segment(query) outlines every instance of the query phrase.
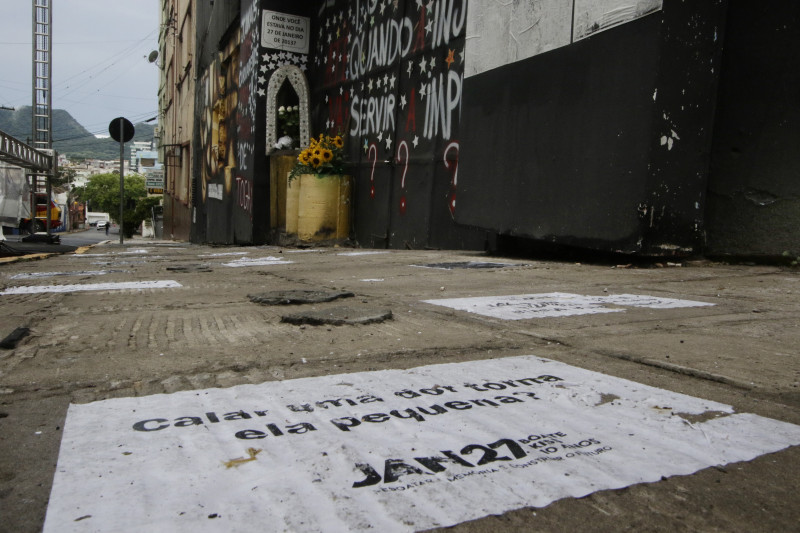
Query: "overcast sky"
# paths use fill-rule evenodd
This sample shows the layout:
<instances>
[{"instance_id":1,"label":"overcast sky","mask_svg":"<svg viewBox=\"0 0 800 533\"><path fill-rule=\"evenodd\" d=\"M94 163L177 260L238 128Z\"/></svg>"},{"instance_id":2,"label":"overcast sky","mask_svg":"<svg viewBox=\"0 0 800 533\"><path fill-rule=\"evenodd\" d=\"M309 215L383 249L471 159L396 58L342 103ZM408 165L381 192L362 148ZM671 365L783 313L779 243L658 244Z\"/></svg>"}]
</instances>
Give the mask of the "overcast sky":
<instances>
[{"instance_id":1,"label":"overcast sky","mask_svg":"<svg viewBox=\"0 0 800 533\"><path fill-rule=\"evenodd\" d=\"M109 121L122 115L135 123L157 116L158 67L147 62L146 55L158 48L159 0L51 0L52 26L52 87L53 109L65 109L84 127L94 134L106 134ZM0 106L15 107L30 106L32 101L32 0L1 0L0 24Z\"/></svg>"}]
</instances>

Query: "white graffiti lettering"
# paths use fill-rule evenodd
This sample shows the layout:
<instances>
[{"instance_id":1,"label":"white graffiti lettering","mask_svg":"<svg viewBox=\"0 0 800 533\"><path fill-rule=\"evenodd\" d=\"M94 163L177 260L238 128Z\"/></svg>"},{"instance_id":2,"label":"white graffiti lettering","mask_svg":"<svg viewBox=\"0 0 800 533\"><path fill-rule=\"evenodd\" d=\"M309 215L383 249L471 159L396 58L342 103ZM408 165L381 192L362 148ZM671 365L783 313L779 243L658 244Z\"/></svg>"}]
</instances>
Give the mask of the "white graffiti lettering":
<instances>
[{"instance_id":1,"label":"white graffiti lettering","mask_svg":"<svg viewBox=\"0 0 800 533\"><path fill-rule=\"evenodd\" d=\"M433 9L434 18L433 31L433 47L437 47L443 44L449 44L451 38L457 38L461 33L465 26L467 6L466 5L466 0L460 0L461 8L453 10L456 0L441 0Z\"/></svg>"},{"instance_id":2,"label":"white graffiti lettering","mask_svg":"<svg viewBox=\"0 0 800 533\"><path fill-rule=\"evenodd\" d=\"M428 86L428 94L425 117L424 134L426 138L431 139L438 134L441 125L442 139L449 139L451 135L453 118L453 113L461 102L462 77L453 70L433 78Z\"/></svg>"},{"instance_id":3,"label":"white graffiti lettering","mask_svg":"<svg viewBox=\"0 0 800 533\"><path fill-rule=\"evenodd\" d=\"M382 67L392 64L400 58L405 57L411 50L413 26L410 18L406 17L400 20L388 20L382 24L373 27L368 31L355 36L351 45L348 60L348 69L350 73L351 79L358 79L375 68Z\"/></svg>"},{"instance_id":4,"label":"white graffiti lettering","mask_svg":"<svg viewBox=\"0 0 800 533\"><path fill-rule=\"evenodd\" d=\"M396 111L395 106L396 100L394 94L390 94L382 97L370 97L362 100L357 95L353 97L351 104L351 114L353 125L350 131L350 136L367 135L384 131L394 131Z\"/></svg>"},{"instance_id":5,"label":"white graffiti lettering","mask_svg":"<svg viewBox=\"0 0 800 533\"><path fill-rule=\"evenodd\" d=\"M253 186L252 182L240 177L236 177L237 189L237 198L239 207L249 213L252 213L253 201L252 202L253 190Z\"/></svg>"}]
</instances>

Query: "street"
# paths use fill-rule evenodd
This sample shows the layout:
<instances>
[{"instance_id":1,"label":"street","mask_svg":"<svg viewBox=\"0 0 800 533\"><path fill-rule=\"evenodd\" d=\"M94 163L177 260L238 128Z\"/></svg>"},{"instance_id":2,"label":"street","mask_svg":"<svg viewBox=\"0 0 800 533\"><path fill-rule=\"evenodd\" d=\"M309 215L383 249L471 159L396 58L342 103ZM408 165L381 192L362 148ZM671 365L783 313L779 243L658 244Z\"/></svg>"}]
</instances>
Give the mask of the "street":
<instances>
[{"instance_id":1,"label":"street","mask_svg":"<svg viewBox=\"0 0 800 533\"><path fill-rule=\"evenodd\" d=\"M112 233L113 229L107 235L104 230L98 230L93 227L86 229L86 230L63 233L60 234L62 244L74 246L85 246L99 243L104 241L118 239L118 231L116 234Z\"/></svg>"},{"instance_id":2,"label":"street","mask_svg":"<svg viewBox=\"0 0 800 533\"><path fill-rule=\"evenodd\" d=\"M95 244L109 240L118 239L118 229L114 228L110 230L108 235L103 231L92 227L84 230L78 230L71 232L58 232L53 234L59 237L61 244L71 246L86 246ZM19 243L27 235L4 235L8 243Z\"/></svg>"},{"instance_id":3,"label":"street","mask_svg":"<svg viewBox=\"0 0 800 533\"><path fill-rule=\"evenodd\" d=\"M795 531L800 523L800 357L800 271L786 267L730 265L705 261L635 266L511 259L470 252L214 246L133 238L121 245L93 229L61 237L63 243L91 248L37 260L0 263L0 340L21 327L28 331L13 347L0 350L0 514L3 531L239 531L247 524L266 530L415 530L449 526L456 531Z\"/></svg>"}]
</instances>

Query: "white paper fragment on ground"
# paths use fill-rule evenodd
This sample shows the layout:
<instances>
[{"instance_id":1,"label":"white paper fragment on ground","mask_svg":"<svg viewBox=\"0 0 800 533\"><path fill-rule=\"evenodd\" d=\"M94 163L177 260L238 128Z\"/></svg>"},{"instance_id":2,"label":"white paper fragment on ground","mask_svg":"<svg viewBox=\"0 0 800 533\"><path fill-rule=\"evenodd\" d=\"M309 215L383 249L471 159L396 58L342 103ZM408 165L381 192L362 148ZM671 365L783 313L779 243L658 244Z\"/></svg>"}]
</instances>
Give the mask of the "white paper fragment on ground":
<instances>
[{"instance_id":1,"label":"white paper fragment on ground","mask_svg":"<svg viewBox=\"0 0 800 533\"><path fill-rule=\"evenodd\" d=\"M10 279L32 279L53 277L66 276L96 276L108 274L110 272L103 270L97 270L93 271L83 271L61 272L41 272L21 273L10 276Z\"/></svg>"},{"instance_id":2,"label":"white paper fragment on ground","mask_svg":"<svg viewBox=\"0 0 800 533\"><path fill-rule=\"evenodd\" d=\"M44 532L133 531L207 532L272 531L410 531L450 525L527 506L543 507L558 499L660 480L663 476L686 475L711 466L747 460L800 443L800 426L734 411L730 406L636 383L533 356L509 358L320 377L143 397L113 399L69 407Z\"/></svg>"},{"instance_id":3,"label":"white paper fragment on ground","mask_svg":"<svg viewBox=\"0 0 800 533\"><path fill-rule=\"evenodd\" d=\"M222 263L223 266L234 267L259 266L268 266L282 264L292 264L293 261L284 260L283 258L270 256L266 257L254 258L245 257L226 263Z\"/></svg>"},{"instance_id":4,"label":"white paper fragment on ground","mask_svg":"<svg viewBox=\"0 0 800 533\"><path fill-rule=\"evenodd\" d=\"M132 254L136 255L141 254L147 254L151 251L150 250L145 248L137 248L139 249L133 248L135 249L131 249L124 251L118 253L121 254Z\"/></svg>"},{"instance_id":5,"label":"white paper fragment on ground","mask_svg":"<svg viewBox=\"0 0 800 533\"><path fill-rule=\"evenodd\" d=\"M344 252L336 254L342 256L360 256L369 255L386 254L390 253L387 251L359 251L355 252Z\"/></svg>"},{"instance_id":6,"label":"white paper fragment on ground","mask_svg":"<svg viewBox=\"0 0 800 533\"><path fill-rule=\"evenodd\" d=\"M245 251L238 252L224 252L205 254L201 254L197 257L213 257L236 256L241 256L248 255L249 252Z\"/></svg>"},{"instance_id":7,"label":"white paper fragment on ground","mask_svg":"<svg viewBox=\"0 0 800 533\"><path fill-rule=\"evenodd\" d=\"M423 302L478 314L490 317L508 320L572 316L590 314L621 312L625 311L624 307L641 307L659 309L710 306L715 304L695 301L639 295L626 294L603 296L588 296L555 292L549 293L446 299L424 300Z\"/></svg>"},{"instance_id":8,"label":"white paper fragment on ground","mask_svg":"<svg viewBox=\"0 0 800 533\"><path fill-rule=\"evenodd\" d=\"M10 287L0 292L0 295L25 294L52 293L64 293L94 291L142 290L145 289L155 289L178 288L183 286L179 283L172 280L161 280L157 281L117 282L86 284L49 285Z\"/></svg>"}]
</instances>

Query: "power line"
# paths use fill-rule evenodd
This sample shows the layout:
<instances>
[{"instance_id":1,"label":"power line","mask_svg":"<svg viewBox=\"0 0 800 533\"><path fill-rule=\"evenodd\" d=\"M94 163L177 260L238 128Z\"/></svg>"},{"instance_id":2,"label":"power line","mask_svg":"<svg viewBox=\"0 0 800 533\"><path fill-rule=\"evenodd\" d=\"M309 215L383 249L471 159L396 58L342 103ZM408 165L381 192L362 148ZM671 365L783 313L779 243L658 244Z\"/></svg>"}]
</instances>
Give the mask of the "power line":
<instances>
[{"instance_id":1,"label":"power line","mask_svg":"<svg viewBox=\"0 0 800 533\"><path fill-rule=\"evenodd\" d=\"M93 67L80 72L63 80L60 80L59 85L64 84L91 72L84 80L77 81L78 85L74 87L65 86L66 92L61 96L66 96L94 81L102 74L112 68L120 65L120 60L146 41L148 39L154 35L158 30L157 29L152 31L146 36L138 41L133 45L126 48L110 56ZM95 73L94 70L100 68Z\"/></svg>"}]
</instances>

